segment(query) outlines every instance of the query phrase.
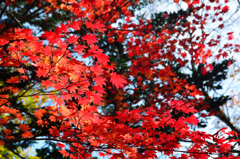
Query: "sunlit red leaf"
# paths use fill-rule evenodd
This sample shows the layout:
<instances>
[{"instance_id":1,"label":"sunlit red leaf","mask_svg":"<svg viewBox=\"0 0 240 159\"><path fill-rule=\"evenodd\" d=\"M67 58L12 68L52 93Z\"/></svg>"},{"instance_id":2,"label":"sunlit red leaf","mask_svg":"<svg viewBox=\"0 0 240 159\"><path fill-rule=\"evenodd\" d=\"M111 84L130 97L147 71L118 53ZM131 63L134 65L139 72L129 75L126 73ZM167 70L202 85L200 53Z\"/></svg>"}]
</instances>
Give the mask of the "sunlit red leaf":
<instances>
[{"instance_id":1,"label":"sunlit red leaf","mask_svg":"<svg viewBox=\"0 0 240 159\"><path fill-rule=\"evenodd\" d=\"M20 81L19 82L19 77L13 76L15 77L11 76L13 77L9 77L11 78L6 81L8 83L13 83L11 84L15 83L19 83Z\"/></svg>"},{"instance_id":2,"label":"sunlit red leaf","mask_svg":"<svg viewBox=\"0 0 240 159\"><path fill-rule=\"evenodd\" d=\"M112 73L111 77L111 81L116 88L118 89L120 87L124 87L124 84L127 84L127 81L119 75L115 73Z\"/></svg>"},{"instance_id":3,"label":"sunlit red leaf","mask_svg":"<svg viewBox=\"0 0 240 159\"><path fill-rule=\"evenodd\" d=\"M88 34L82 37L83 40L86 40L88 44L92 44L97 42L97 38L96 35L89 33L91 34Z\"/></svg>"}]
</instances>

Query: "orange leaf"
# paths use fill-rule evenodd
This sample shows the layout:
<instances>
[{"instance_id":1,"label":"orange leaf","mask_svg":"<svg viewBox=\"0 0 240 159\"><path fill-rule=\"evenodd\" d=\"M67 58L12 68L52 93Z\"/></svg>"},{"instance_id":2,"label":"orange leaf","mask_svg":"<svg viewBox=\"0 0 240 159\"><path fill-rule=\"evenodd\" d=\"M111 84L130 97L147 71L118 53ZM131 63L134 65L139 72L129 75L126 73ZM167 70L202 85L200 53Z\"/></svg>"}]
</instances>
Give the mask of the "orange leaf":
<instances>
[{"instance_id":1,"label":"orange leaf","mask_svg":"<svg viewBox=\"0 0 240 159\"><path fill-rule=\"evenodd\" d=\"M8 83L19 83L19 77L15 77L17 76L13 77L9 77L11 78L6 81Z\"/></svg>"},{"instance_id":2,"label":"orange leaf","mask_svg":"<svg viewBox=\"0 0 240 159\"><path fill-rule=\"evenodd\" d=\"M30 125L21 124L19 127L20 129L24 131L28 131L30 129L29 126Z\"/></svg>"},{"instance_id":3,"label":"orange leaf","mask_svg":"<svg viewBox=\"0 0 240 159\"><path fill-rule=\"evenodd\" d=\"M36 116L34 117L41 118L43 115L44 113L45 115L46 111L45 109L40 109L36 110L33 114Z\"/></svg>"},{"instance_id":4,"label":"orange leaf","mask_svg":"<svg viewBox=\"0 0 240 159\"><path fill-rule=\"evenodd\" d=\"M29 138L33 137L33 134L30 132L29 131L25 131L22 135L23 138Z\"/></svg>"},{"instance_id":5,"label":"orange leaf","mask_svg":"<svg viewBox=\"0 0 240 159\"><path fill-rule=\"evenodd\" d=\"M13 131L9 129L5 129L4 132L6 135L10 135L12 132Z\"/></svg>"}]
</instances>

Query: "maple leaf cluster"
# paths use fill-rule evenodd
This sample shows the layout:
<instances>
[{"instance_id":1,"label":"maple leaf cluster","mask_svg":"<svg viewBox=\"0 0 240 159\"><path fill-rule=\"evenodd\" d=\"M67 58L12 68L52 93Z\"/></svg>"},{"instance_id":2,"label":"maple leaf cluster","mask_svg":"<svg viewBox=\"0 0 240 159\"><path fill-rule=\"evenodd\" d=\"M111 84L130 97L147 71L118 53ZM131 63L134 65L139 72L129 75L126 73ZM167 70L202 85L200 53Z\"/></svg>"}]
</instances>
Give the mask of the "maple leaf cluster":
<instances>
[{"instance_id":1,"label":"maple leaf cluster","mask_svg":"<svg viewBox=\"0 0 240 159\"><path fill-rule=\"evenodd\" d=\"M7 71L10 75L1 86L0 103L0 146L5 146L11 142L15 142L35 140L49 140L57 142L57 146L63 157L76 158L91 158L94 151L98 151L100 156L107 156L115 158L157 158L158 151L172 158L206 158L217 155L223 158L239 158L234 155L233 145L239 142L238 133L221 129L216 134L209 134L203 131L194 131L190 129L191 125L198 125L200 121L195 114L207 109L209 115L217 110L210 107L208 103L201 97L205 95L204 88L196 83L190 83L186 77L179 77L171 62L176 61L180 67L186 67L190 62L194 71L199 66L202 78L214 71L214 64L207 64L207 60L213 55L209 48L216 46L219 42L219 38L206 41L209 35L205 31L207 14L201 16L198 12L210 10L210 6L206 6L198 1L183 0L188 4L189 13L177 17L174 27L169 23L156 29L152 21L140 19L138 23L132 22L130 9L138 4L139 0L84 0L80 1L70 0L55 1L49 0L45 2L41 0L37 7L44 10L47 15L61 10L72 14L71 18L64 23L55 26L53 30L46 30L39 36L34 35L34 30L0 24L0 63L2 68L11 68ZM117 43L127 43L124 54L128 60L120 64L112 60L99 44L101 37L107 37L108 43L112 46ZM17 100L23 103L34 101L40 106L25 105L21 110L12 103ZM228 12L229 7L225 5L215 9L215 14L219 16ZM127 18L120 29L112 25L123 16ZM224 49L239 51L239 45L226 44ZM11 0L5 0L6 7L13 7L17 5L17 1ZM184 142L191 143L190 147L183 151L180 150ZM215 59L227 56L225 51L221 50ZM115 105L113 112L107 112L105 107ZM203 30L201 35L194 35L198 29ZM34 5L35 1L27 0L27 5ZM162 16L166 19L171 15L167 13ZM191 15L193 20L184 22ZM212 0L210 2L217 5L219 3ZM34 127L29 123L34 119ZM180 157L173 152L181 152ZM190 32L190 37L183 36ZM117 70L124 68L123 72Z\"/></svg>"}]
</instances>

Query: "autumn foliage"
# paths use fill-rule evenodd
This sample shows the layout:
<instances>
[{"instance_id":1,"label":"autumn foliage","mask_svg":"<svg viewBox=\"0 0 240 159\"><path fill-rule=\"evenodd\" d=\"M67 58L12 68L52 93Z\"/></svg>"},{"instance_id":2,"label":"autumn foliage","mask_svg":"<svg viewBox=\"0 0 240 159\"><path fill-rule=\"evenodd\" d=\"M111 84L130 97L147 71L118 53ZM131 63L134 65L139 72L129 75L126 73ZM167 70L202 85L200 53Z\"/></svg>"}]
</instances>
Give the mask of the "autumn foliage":
<instances>
[{"instance_id":1,"label":"autumn foliage","mask_svg":"<svg viewBox=\"0 0 240 159\"><path fill-rule=\"evenodd\" d=\"M34 29L16 27L21 21L27 21L30 16L21 19L10 26L0 22L0 67L6 71L6 79L1 83L0 92L0 145L7 148L7 144L24 141L50 140L56 142L60 153L67 158L90 158L93 152L99 152L99 156L108 156L112 158L157 158L157 153L160 152L172 158L207 158L211 156L222 158L237 158L238 151L234 149L233 145L239 142L238 133L234 131L228 131L224 128L213 134L209 134L203 131L193 131L190 126L200 124L197 115L204 117L213 115L219 111L206 102L206 94L197 83L190 83L187 79L176 72L171 62L175 63L181 68L185 68L189 65L194 70L200 69L202 79L215 70L214 65L206 62L209 58L224 59L228 56L228 52L239 52L239 45L225 44L224 48L214 53L210 50L220 42L220 35L213 39L207 40L209 34L205 32L208 16L208 11L212 10L216 16L222 17L229 9L226 0L222 6L217 0L208 0L211 5L206 5L197 0L184 0L190 10L188 14L178 16L173 28L169 24L165 24L156 30L151 20L142 19L135 23L129 8L139 4L139 0L84 0L80 1L70 0L55 1L55 0L40 1L26 0L27 5L36 5L37 9L42 9L46 15L59 11L66 12L73 16L57 26L52 30L36 35ZM109 58L109 53L102 51L100 41L104 36L110 46L116 43L126 43L124 55L127 55L125 63L125 72L122 68L122 63L117 63L115 59ZM19 2L12 0L5 0L5 7L16 7ZM125 19L121 28L113 25L120 18ZM228 60L224 66L231 65L232 60ZM233 33L228 33L229 39L233 39ZM23 104L21 108L15 105L19 103ZM201 34L195 34L197 30L201 30ZM198 14L202 11L207 12L203 15ZM192 19L184 22L190 15ZM108 111L112 104L115 108ZM164 18L168 18L169 14L164 14ZM182 149L186 142L188 147ZM212 23L220 19L212 19ZM218 27L223 28L223 23ZM207 113L201 112L207 109ZM180 2L175 0L175 4Z\"/></svg>"}]
</instances>

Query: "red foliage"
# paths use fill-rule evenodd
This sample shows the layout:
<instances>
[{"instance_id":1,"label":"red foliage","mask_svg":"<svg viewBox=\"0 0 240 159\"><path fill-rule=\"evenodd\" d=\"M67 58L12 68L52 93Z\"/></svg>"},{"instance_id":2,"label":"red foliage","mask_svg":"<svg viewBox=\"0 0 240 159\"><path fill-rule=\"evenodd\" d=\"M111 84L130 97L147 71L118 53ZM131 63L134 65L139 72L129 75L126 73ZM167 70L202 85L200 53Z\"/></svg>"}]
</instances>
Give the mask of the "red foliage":
<instances>
[{"instance_id":1,"label":"red foliage","mask_svg":"<svg viewBox=\"0 0 240 159\"><path fill-rule=\"evenodd\" d=\"M109 62L108 56L97 46L98 38L94 32L104 32L108 30L109 37L115 33L119 42L123 42L130 31L119 31L109 25L117 20L121 11L125 16L131 16L127 8L140 1L126 0L107 0L101 1L97 0L67 1L63 0L61 6L57 5L59 1L50 1L52 8L46 8L49 12L58 7L70 11L77 17L58 27L53 31L45 31L41 37L34 36L32 30L16 28L11 32L4 32L0 37L1 66L11 67L19 71L19 75L13 76L5 82L12 85L8 85L3 89L10 90L17 89L19 81L28 81L28 89L20 93L15 97L7 96L1 96L0 103L0 126L7 126L11 119L18 119L20 123L24 121L24 117L18 110L10 108L10 102L12 98L24 98L27 91L36 90L27 95L36 97L46 96L53 101L54 105L39 108L33 113L37 120L37 124L48 129L51 140L59 142L57 146L61 148L60 153L71 158L90 158L93 151L101 151L98 155L103 156L109 155L115 158L127 156L131 158L157 158L156 152L162 152L169 156L174 156L173 152L182 152L181 158L206 158L215 154L220 154L226 158L238 158L229 154L233 143L239 142L238 139L229 140L223 135L234 136L235 134L228 134L222 130L213 135L200 131L191 131L189 124L198 125L198 118L193 114L201 110L195 109L195 104L200 101L197 97L203 95L196 87L177 77L168 65L162 69L156 68L163 63L150 64L152 60L163 59L174 60L174 53L178 52L179 56L178 60L182 67L187 64L181 59L187 58L187 54L191 55L193 64L206 63L207 59L212 56L211 51L204 48L214 46L218 43L213 40L208 43L204 43L209 34L203 33L196 41L196 37L184 38L176 38L188 32L194 33L196 29L195 23L201 24L202 31L207 22L201 22L202 17L196 12L205 8L204 5L199 6L200 0L184 0L193 10L194 20L183 25L184 33L176 30L168 30L167 26L160 32L154 32L149 20L143 23L135 24L128 20L124 26L126 30L131 29L132 38L127 47L127 51L131 60L131 65L128 74L136 78L139 86L143 86L142 89L150 89L142 82L144 77L151 81L155 78L170 83L160 88L158 84L154 85L154 93L149 95L148 105L134 109L125 109L117 112L116 116L99 114L97 107L101 106L105 92L106 85L112 88L111 92L117 95L115 100L122 104L121 98L126 92L122 88L132 82L125 80L124 76L114 73L114 68ZM18 127L23 131L22 138L16 139L20 141L26 138L33 140L37 138L39 134L32 134L31 129L27 124L22 124ZM14 141L11 130L5 129L0 140L4 142ZM70 35L72 30L79 31L84 23L88 29L83 36ZM193 144L186 151L179 151L182 142L189 142ZM32 69L36 70L36 81L30 80L28 73ZM158 95L163 91L165 95L160 108L155 105L159 102ZM182 90L182 99L175 100L176 94ZM50 122L60 122L59 128L51 125ZM222 8L222 13L226 13L230 9L226 6ZM79 53L81 60L72 57L75 53ZM202 75L207 73L206 68L202 67ZM70 152L65 151L66 147L70 147ZM206 11L210 10L210 6L206 6ZM68 49L73 44L75 49ZM190 95L192 99L184 98ZM114 40L109 38L110 44ZM177 43L181 49L176 48ZM207 66L212 70L212 65ZM80 104L81 110L77 109ZM11 1L7 1L11 6ZM218 27L223 28L223 24Z\"/></svg>"}]
</instances>

